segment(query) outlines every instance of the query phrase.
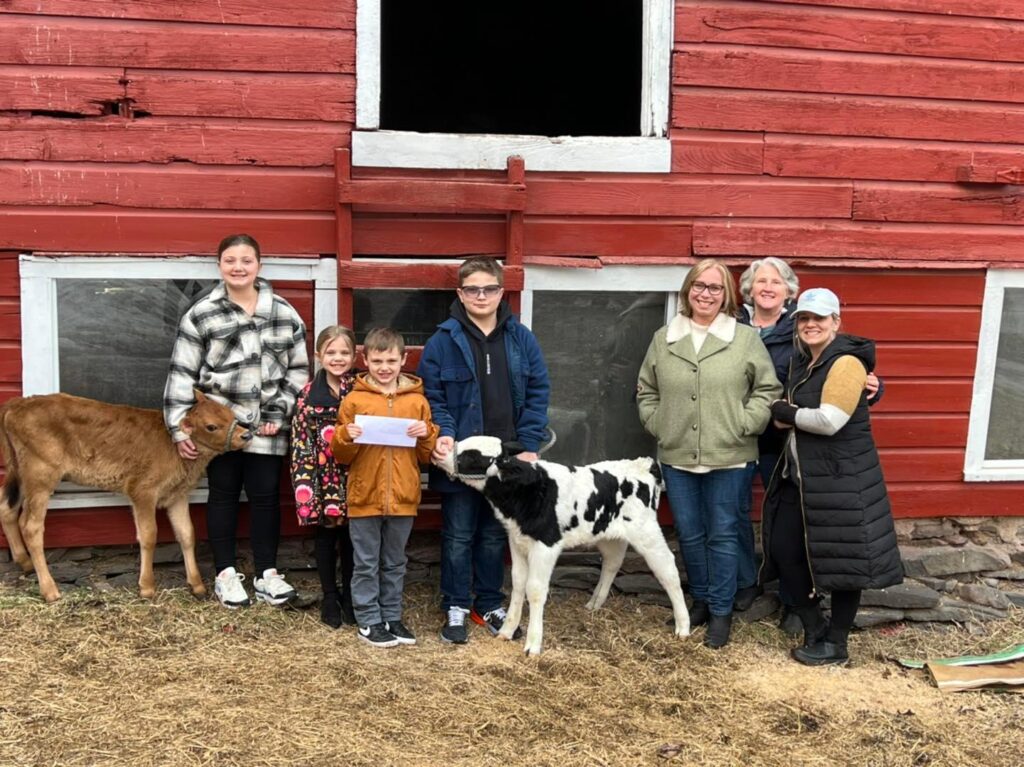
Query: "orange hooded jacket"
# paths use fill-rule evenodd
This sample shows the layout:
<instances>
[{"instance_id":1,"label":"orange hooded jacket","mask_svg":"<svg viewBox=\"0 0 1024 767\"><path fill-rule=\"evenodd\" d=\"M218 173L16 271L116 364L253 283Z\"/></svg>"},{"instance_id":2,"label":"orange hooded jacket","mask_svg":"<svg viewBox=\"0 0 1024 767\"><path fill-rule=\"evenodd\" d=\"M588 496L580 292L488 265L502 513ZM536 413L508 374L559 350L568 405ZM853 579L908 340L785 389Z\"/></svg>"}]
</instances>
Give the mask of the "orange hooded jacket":
<instances>
[{"instance_id":1,"label":"orange hooded jacket","mask_svg":"<svg viewBox=\"0 0 1024 767\"><path fill-rule=\"evenodd\" d=\"M398 516L415 516L421 497L420 464L427 464L439 433L439 427L432 422L429 404L424 395L421 378L404 373L399 376L396 394L388 395L381 391L366 372L357 376L353 390L345 396L339 409L338 420L331 445L335 458L339 463L348 465L347 498L349 517ZM427 424L428 435L417 439L415 448L352 443L345 426L355 422L355 415L385 416L421 420Z\"/></svg>"}]
</instances>

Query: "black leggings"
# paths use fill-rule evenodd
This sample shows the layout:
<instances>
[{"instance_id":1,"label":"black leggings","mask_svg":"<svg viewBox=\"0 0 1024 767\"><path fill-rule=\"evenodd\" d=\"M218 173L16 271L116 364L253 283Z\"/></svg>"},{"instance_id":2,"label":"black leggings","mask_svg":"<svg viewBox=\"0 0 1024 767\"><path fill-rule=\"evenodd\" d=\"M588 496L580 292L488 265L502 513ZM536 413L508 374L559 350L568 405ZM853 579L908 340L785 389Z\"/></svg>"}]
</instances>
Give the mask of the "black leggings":
<instances>
[{"instance_id":1,"label":"black leggings","mask_svg":"<svg viewBox=\"0 0 1024 767\"><path fill-rule=\"evenodd\" d=\"M794 600L795 607L799 609L813 606L816 600L811 595L813 588L805 543L805 534L798 487L788 479L783 479L780 486L777 511L772 525L770 541L771 555L779 574L780 588ZM848 633L853 626L861 596L861 590L837 590L831 592L831 628L840 633Z\"/></svg>"},{"instance_id":2,"label":"black leggings","mask_svg":"<svg viewBox=\"0 0 1024 767\"><path fill-rule=\"evenodd\" d=\"M338 593L337 574L337 565L340 553L342 589L341 596L344 605L351 606L351 582L353 570L353 550L348 524L330 527L317 526L314 542L316 564L323 593L327 595Z\"/></svg>"},{"instance_id":3,"label":"black leggings","mask_svg":"<svg viewBox=\"0 0 1024 767\"><path fill-rule=\"evenodd\" d=\"M207 523L208 537L217 573L236 564L236 543L241 490L245 489L250 509L250 536L256 577L262 577L264 570L275 568L280 534L280 478L283 456L233 451L215 457L208 466L209 494L207 506Z\"/></svg>"}]
</instances>

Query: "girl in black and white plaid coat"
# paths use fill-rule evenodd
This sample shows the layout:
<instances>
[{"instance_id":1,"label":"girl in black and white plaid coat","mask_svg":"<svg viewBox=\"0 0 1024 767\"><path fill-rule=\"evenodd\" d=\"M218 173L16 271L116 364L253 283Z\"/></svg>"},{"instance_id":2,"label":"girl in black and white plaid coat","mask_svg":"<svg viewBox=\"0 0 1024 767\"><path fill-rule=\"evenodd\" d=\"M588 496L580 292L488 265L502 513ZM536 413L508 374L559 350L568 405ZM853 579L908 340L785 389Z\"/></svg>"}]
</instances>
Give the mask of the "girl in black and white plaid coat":
<instances>
[{"instance_id":1,"label":"girl in black and white plaid coat","mask_svg":"<svg viewBox=\"0 0 1024 767\"><path fill-rule=\"evenodd\" d=\"M164 420L183 458L194 459L197 454L194 443L177 426L194 401L194 388L231 408L240 424L250 429L253 438L242 451L229 452L215 458L208 467L209 493L206 524L216 570L215 593L221 604L234 609L252 603L236 569L236 540L241 490L245 489L250 508L250 536L255 567L255 595L272 605L282 605L296 595L275 567L280 529L279 485L282 462L289 449L289 425L298 395L309 378L304 324L293 307L258 276L261 263L259 244L245 234L226 237L218 246L218 265L222 280L211 292L190 307L180 321L164 395Z\"/></svg>"}]
</instances>

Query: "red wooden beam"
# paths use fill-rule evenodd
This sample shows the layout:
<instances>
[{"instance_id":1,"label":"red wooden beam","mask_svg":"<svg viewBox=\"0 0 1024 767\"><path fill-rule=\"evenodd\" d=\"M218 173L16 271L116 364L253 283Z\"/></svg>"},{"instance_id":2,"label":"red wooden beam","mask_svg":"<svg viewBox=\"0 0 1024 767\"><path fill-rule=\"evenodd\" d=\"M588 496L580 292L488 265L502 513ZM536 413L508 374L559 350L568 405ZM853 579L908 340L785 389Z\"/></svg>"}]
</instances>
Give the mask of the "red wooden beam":
<instances>
[{"instance_id":1,"label":"red wooden beam","mask_svg":"<svg viewBox=\"0 0 1024 767\"><path fill-rule=\"evenodd\" d=\"M338 200L344 203L370 205L407 211L436 212L466 212L524 210L526 206L526 194L525 185L498 184L483 182L422 180L418 179L354 179L346 183L339 184L337 191Z\"/></svg>"},{"instance_id":2,"label":"red wooden beam","mask_svg":"<svg viewBox=\"0 0 1024 767\"><path fill-rule=\"evenodd\" d=\"M422 289L453 290L458 287L458 264L399 263L343 261L339 258L338 265L339 287L365 289ZM523 268L519 266L506 266L504 271L506 291L522 291L524 280Z\"/></svg>"}]
</instances>

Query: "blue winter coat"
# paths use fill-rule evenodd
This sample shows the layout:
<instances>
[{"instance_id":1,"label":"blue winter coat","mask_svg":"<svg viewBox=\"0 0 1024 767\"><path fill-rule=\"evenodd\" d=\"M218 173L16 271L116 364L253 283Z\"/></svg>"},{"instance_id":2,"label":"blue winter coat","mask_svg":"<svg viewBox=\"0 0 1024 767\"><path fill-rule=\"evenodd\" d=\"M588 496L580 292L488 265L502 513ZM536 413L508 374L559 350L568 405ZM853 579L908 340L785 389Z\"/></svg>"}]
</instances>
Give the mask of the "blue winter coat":
<instances>
[{"instance_id":1,"label":"blue winter coat","mask_svg":"<svg viewBox=\"0 0 1024 767\"><path fill-rule=\"evenodd\" d=\"M476 373L476 362L464 328L459 320L453 317L441 323L424 347L416 373L422 378L434 421L440 428L440 436L448 436L458 440L483 433L482 395ZM511 382L513 416L518 440L527 451L536 452L547 437L550 385L547 368L537 340L532 333L512 315L505 320L504 336ZM429 488L443 492L466 491L466 485L451 480L436 468L431 467Z\"/></svg>"}]
</instances>

